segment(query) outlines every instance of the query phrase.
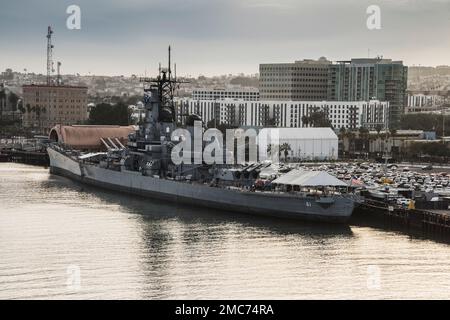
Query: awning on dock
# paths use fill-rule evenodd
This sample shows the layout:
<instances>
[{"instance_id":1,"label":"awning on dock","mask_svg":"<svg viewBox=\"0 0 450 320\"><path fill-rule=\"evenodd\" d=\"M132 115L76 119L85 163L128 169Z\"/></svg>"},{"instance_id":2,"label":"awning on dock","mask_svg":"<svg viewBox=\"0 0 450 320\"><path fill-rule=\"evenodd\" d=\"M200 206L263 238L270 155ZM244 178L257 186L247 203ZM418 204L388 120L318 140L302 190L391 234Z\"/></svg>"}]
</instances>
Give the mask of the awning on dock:
<instances>
[{"instance_id":1,"label":"awning on dock","mask_svg":"<svg viewBox=\"0 0 450 320\"><path fill-rule=\"evenodd\" d=\"M324 171L313 171L297 170L293 170L272 181L273 184L285 185L300 186L310 187L331 186L338 187L340 186L345 187L349 186L346 183L340 180L328 173Z\"/></svg>"}]
</instances>

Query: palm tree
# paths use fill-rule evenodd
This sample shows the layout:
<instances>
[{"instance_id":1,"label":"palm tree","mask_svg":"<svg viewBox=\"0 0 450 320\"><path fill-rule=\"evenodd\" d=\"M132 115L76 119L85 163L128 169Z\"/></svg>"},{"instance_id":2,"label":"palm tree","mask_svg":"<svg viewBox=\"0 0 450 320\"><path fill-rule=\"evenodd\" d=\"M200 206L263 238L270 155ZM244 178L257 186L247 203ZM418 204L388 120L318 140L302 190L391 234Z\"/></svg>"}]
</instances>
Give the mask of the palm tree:
<instances>
[{"instance_id":1,"label":"palm tree","mask_svg":"<svg viewBox=\"0 0 450 320\"><path fill-rule=\"evenodd\" d=\"M395 142L396 140L395 139L397 135L397 130L395 129L390 129L390 135L392 138L392 145L394 149L395 150L396 150L395 147L396 149ZM392 150L391 151L392 153Z\"/></svg>"},{"instance_id":2,"label":"palm tree","mask_svg":"<svg viewBox=\"0 0 450 320\"><path fill-rule=\"evenodd\" d=\"M304 127L308 127L309 121L309 117L305 115L303 115L302 118L302 122Z\"/></svg>"},{"instance_id":3,"label":"palm tree","mask_svg":"<svg viewBox=\"0 0 450 320\"><path fill-rule=\"evenodd\" d=\"M362 139L363 149L366 150L368 139L369 141L370 134L369 130L366 128L361 126L359 129L359 137L361 141Z\"/></svg>"},{"instance_id":4,"label":"palm tree","mask_svg":"<svg viewBox=\"0 0 450 320\"><path fill-rule=\"evenodd\" d=\"M282 151L284 153L284 157L286 161L289 151L291 151L291 147L288 143L284 143L280 145L279 149L280 155Z\"/></svg>"},{"instance_id":5,"label":"palm tree","mask_svg":"<svg viewBox=\"0 0 450 320\"><path fill-rule=\"evenodd\" d=\"M35 114L36 117L38 121L38 125L40 129L41 125L41 118L42 108L38 105L34 107L33 106L32 110Z\"/></svg>"},{"instance_id":6,"label":"palm tree","mask_svg":"<svg viewBox=\"0 0 450 320\"><path fill-rule=\"evenodd\" d=\"M380 143L381 133L380 135L382 128L383 130L383 126L381 124L377 124L375 127L376 133L377 131L376 139L378 142L378 149L379 151L380 147L381 141Z\"/></svg>"},{"instance_id":7,"label":"palm tree","mask_svg":"<svg viewBox=\"0 0 450 320\"><path fill-rule=\"evenodd\" d=\"M342 143L342 149L343 155L345 158L345 138L348 137L349 130L348 132L345 127L343 127L339 129L338 138Z\"/></svg>"},{"instance_id":8,"label":"palm tree","mask_svg":"<svg viewBox=\"0 0 450 320\"><path fill-rule=\"evenodd\" d=\"M356 140L357 135L356 134L356 130L349 130L348 134L347 134L349 141L349 151L351 147L352 149L353 147L353 154L355 154L356 150L356 144L357 138Z\"/></svg>"},{"instance_id":9,"label":"palm tree","mask_svg":"<svg viewBox=\"0 0 450 320\"><path fill-rule=\"evenodd\" d=\"M384 127L380 124L377 124L375 127L375 129L377 133L377 135L380 135L380 133L383 128Z\"/></svg>"},{"instance_id":10,"label":"palm tree","mask_svg":"<svg viewBox=\"0 0 450 320\"><path fill-rule=\"evenodd\" d=\"M347 129L346 131L345 127L341 127L343 128L339 129L339 139L342 140L346 137L347 133Z\"/></svg>"}]
</instances>

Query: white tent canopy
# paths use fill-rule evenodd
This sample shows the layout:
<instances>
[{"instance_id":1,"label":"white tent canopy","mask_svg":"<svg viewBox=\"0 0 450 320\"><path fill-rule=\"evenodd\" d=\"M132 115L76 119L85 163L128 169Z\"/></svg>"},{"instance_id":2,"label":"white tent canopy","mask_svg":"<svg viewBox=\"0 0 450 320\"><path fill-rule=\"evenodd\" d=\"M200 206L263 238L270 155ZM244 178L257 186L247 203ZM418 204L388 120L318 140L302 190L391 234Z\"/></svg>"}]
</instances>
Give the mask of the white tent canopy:
<instances>
[{"instance_id":1,"label":"white tent canopy","mask_svg":"<svg viewBox=\"0 0 450 320\"><path fill-rule=\"evenodd\" d=\"M288 152L288 156L300 159L316 159L320 160L331 159L338 159L338 138L334 131L330 128L278 128L280 145L285 143L289 145L290 149Z\"/></svg>"},{"instance_id":2,"label":"white tent canopy","mask_svg":"<svg viewBox=\"0 0 450 320\"><path fill-rule=\"evenodd\" d=\"M300 186L315 187L324 186L336 186L334 187L343 186L348 186L346 183L340 180L335 177L324 171L311 171L297 170L293 170L272 181L273 184L289 185Z\"/></svg>"}]
</instances>

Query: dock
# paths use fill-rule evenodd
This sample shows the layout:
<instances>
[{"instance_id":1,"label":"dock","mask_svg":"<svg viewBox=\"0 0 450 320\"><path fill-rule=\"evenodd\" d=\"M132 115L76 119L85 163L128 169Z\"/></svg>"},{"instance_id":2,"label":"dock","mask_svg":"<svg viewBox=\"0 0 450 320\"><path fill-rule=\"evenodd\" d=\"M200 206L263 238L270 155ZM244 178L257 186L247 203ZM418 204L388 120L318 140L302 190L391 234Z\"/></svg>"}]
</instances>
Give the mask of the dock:
<instances>
[{"instance_id":1,"label":"dock","mask_svg":"<svg viewBox=\"0 0 450 320\"><path fill-rule=\"evenodd\" d=\"M44 166L49 166L49 158L47 152L38 152L30 151L18 150L10 149L12 150L5 149L0 151L0 162L14 162L28 164Z\"/></svg>"},{"instance_id":2,"label":"dock","mask_svg":"<svg viewBox=\"0 0 450 320\"><path fill-rule=\"evenodd\" d=\"M427 229L428 232L439 233L450 233L450 210L430 210L422 212L424 213L423 220L423 227Z\"/></svg>"},{"instance_id":3,"label":"dock","mask_svg":"<svg viewBox=\"0 0 450 320\"><path fill-rule=\"evenodd\" d=\"M354 214L354 221L373 222L395 224L409 230L422 232L423 234L435 236L450 236L450 210L422 209L412 209L389 206L387 203L370 199L365 199L363 203L359 204L355 209Z\"/></svg>"},{"instance_id":4,"label":"dock","mask_svg":"<svg viewBox=\"0 0 450 320\"><path fill-rule=\"evenodd\" d=\"M16 137L4 138L0 139L0 162L13 162L20 163L43 166L49 166L49 158L46 149L46 144L49 139L45 136L34 136L34 138Z\"/></svg>"}]
</instances>

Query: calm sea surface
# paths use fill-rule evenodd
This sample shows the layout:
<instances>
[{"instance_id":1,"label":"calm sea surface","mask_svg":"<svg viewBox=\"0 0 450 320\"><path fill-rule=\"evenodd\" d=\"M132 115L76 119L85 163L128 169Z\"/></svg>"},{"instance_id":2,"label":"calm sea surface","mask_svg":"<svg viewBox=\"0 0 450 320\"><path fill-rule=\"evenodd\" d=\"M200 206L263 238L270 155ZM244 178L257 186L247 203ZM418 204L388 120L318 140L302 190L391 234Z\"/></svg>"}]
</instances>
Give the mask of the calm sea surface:
<instances>
[{"instance_id":1,"label":"calm sea surface","mask_svg":"<svg viewBox=\"0 0 450 320\"><path fill-rule=\"evenodd\" d=\"M171 299L240 299L383 298L450 298L450 245L429 240L412 238L404 234L367 227L347 226L329 226L271 219L181 207L86 187L61 177L51 175L43 168L17 164L0 163L0 299Z\"/></svg>"}]
</instances>

